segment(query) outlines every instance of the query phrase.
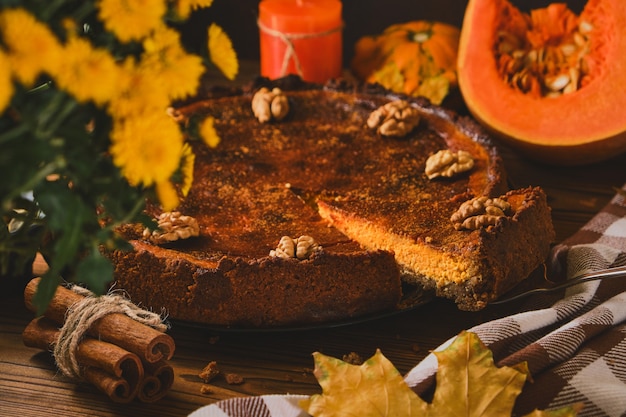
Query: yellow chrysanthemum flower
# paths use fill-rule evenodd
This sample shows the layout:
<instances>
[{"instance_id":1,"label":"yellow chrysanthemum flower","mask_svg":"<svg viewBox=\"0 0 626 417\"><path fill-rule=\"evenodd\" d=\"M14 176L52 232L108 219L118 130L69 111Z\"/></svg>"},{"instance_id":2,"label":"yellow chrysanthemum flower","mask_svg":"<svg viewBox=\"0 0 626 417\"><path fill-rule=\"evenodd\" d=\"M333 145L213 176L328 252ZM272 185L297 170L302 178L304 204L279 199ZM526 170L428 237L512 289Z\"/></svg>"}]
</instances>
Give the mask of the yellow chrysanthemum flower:
<instances>
[{"instance_id":1,"label":"yellow chrysanthemum flower","mask_svg":"<svg viewBox=\"0 0 626 417\"><path fill-rule=\"evenodd\" d=\"M65 18L61 20L61 24L62 26L65 30L68 35L69 36L73 36L81 32L81 28L79 25L74 19L70 18Z\"/></svg>"},{"instance_id":2,"label":"yellow chrysanthemum flower","mask_svg":"<svg viewBox=\"0 0 626 417\"><path fill-rule=\"evenodd\" d=\"M140 66L163 84L163 88L168 89L168 94L171 99L180 99L195 93L199 85L200 78L205 69L199 56L188 54L181 45L179 33L162 25L143 43L145 53L142 53Z\"/></svg>"},{"instance_id":3,"label":"yellow chrysanthemum flower","mask_svg":"<svg viewBox=\"0 0 626 417\"><path fill-rule=\"evenodd\" d=\"M41 72L56 73L61 60L61 46L58 40L49 28L28 12L19 8L14 9L6 9L0 12L0 35L2 42L6 49L8 58L15 78L19 80L23 85L31 87Z\"/></svg>"},{"instance_id":4,"label":"yellow chrysanthemum flower","mask_svg":"<svg viewBox=\"0 0 626 417\"><path fill-rule=\"evenodd\" d=\"M11 77L11 70L8 58L4 51L0 50L0 115L5 109L11 100L14 90L14 89Z\"/></svg>"},{"instance_id":5,"label":"yellow chrysanthemum flower","mask_svg":"<svg viewBox=\"0 0 626 417\"><path fill-rule=\"evenodd\" d=\"M101 0L98 2L99 14L99 18L103 23L106 29L111 32L122 42L137 41L141 40L147 36L156 28L161 24L167 8L165 0Z\"/></svg>"},{"instance_id":6,"label":"yellow chrysanthemum flower","mask_svg":"<svg viewBox=\"0 0 626 417\"><path fill-rule=\"evenodd\" d=\"M221 139L220 138L214 126L214 118L210 116L203 120L199 128L199 132L205 144L210 147L213 148L217 147Z\"/></svg>"},{"instance_id":7,"label":"yellow chrysanthemum flower","mask_svg":"<svg viewBox=\"0 0 626 417\"><path fill-rule=\"evenodd\" d=\"M175 121L163 111L161 112L148 112L139 116L120 120L115 120L111 134L112 144L110 150L114 164L119 167L131 185L143 185L148 186L169 181L171 177L179 167L183 144L183 135Z\"/></svg>"},{"instance_id":8,"label":"yellow chrysanthemum flower","mask_svg":"<svg viewBox=\"0 0 626 417\"><path fill-rule=\"evenodd\" d=\"M164 181L156 183L156 188L157 196L159 200L164 211L171 211L177 207L180 201L176 189L170 181Z\"/></svg>"},{"instance_id":9,"label":"yellow chrysanthemum flower","mask_svg":"<svg viewBox=\"0 0 626 417\"><path fill-rule=\"evenodd\" d=\"M182 174L182 184L181 191L183 196L187 196L193 182L194 174L195 155L189 143L183 145L182 162L181 170Z\"/></svg>"},{"instance_id":10,"label":"yellow chrysanthemum flower","mask_svg":"<svg viewBox=\"0 0 626 417\"><path fill-rule=\"evenodd\" d=\"M145 68L137 64L134 58L127 58L121 66L119 81L116 93L112 98L109 104L108 109L109 114L115 118L120 119L128 117L134 117L147 111L161 111L170 105L170 99L168 95L168 91L163 83L149 68Z\"/></svg>"},{"instance_id":11,"label":"yellow chrysanthemum flower","mask_svg":"<svg viewBox=\"0 0 626 417\"><path fill-rule=\"evenodd\" d=\"M64 49L64 62L60 65L58 73L54 75L59 87L73 95L80 102L92 101L102 106L113 97L118 86L120 69L116 64L114 59L107 50L93 47L88 40L76 37L70 37Z\"/></svg>"},{"instance_id":12,"label":"yellow chrysanthemum flower","mask_svg":"<svg viewBox=\"0 0 626 417\"><path fill-rule=\"evenodd\" d=\"M231 80L234 80L239 70L239 65L236 53L228 36L219 26L212 22L208 30L208 48L211 61L215 64L226 77Z\"/></svg>"},{"instance_id":13,"label":"yellow chrysanthemum flower","mask_svg":"<svg viewBox=\"0 0 626 417\"><path fill-rule=\"evenodd\" d=\"M177 0L175 3L175 9L178 16L183 19L187 19L192 11L201 8L206 8L212 5L213 0Z\"/></svg>"}]
</instances>

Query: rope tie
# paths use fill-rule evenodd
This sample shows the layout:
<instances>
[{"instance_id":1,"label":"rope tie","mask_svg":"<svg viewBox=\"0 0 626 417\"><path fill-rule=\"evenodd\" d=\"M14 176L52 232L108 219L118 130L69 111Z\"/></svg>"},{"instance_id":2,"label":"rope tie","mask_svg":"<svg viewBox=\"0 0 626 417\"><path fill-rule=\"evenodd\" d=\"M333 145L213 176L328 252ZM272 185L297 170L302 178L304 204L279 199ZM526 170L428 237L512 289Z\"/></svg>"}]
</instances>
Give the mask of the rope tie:
<instances>
[{"instance_id":1,"label":"rope tie","mask_svg":"<svg viewBox=\"0 0 626 417\"><path fill-rule=\"evenodd\" d=\"M299 40L320 37L326 36L339 31L343 29L343 25L322 32L314 33L285 33L268 27L259 20L256 22L261 31L271 36L279 38L285 45L286 49L282 64L280 76L285 76L287 71L287 67L291 59L293 59L297 73L301 78L303 77L301 65L293 44L293 40Z\"/></svg>"},{"instance_id":2,"label":"rope tie","mask_svg":"<svg viewBox=\"0 0 626 417\"><path fill-rule=\"evenodd\" d=\"M64 324L61 328L58 339L53 351L53 355L59 369L67 376L81 379L81 370L75 354L79 344L83 339L93 323L106 315L114 313L121 313L138 322L162 332L166 331L168 326L164 324L160 315L140 308L121 295L112 293L100 296L96 296L90 291L82 287L74 285L70 289L76 293L85 296L82 300L75 303L67 310Z\"/></svg>"}]
</instances>

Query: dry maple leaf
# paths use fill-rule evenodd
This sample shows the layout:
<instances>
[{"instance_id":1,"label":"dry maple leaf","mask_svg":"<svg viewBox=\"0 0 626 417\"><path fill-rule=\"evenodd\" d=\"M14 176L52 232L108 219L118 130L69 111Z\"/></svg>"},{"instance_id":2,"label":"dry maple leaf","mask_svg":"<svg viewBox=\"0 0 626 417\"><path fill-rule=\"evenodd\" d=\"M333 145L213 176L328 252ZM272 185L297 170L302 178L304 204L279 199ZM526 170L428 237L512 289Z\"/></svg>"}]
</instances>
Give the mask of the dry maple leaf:
<instances>
[{"instance_id":1,"label":"dry maple leaf","mask_svg":"<svg viewBox=\"0 0 626 417\"><path fill-rule=\"evenodd\" d=\"M401 375L387 358L378 349L375 355L360 365L352 365L338 359L324 355L318 352L313 354L315 365L314 374L323 390L323 394L315 395L301 402L300 406L310 414L317 417L346 416L362 417L367 416L412 416L425 415L425 411L428 404L419 398L408 386Z\"/></svg>"},{"instance_id":2,"label":"dry maple leaf","mask_svg":"<svg viewBox=\"0 0 626 417\"><path fill-rule=\"evenodd\" d=\"M323 391L301 402L300 406L311 415L317 417L356 417L383 416L406 417L429 416L460 416L471 417L510 416L516 399L530 373L525 363L512 367L496 367L491 352L473 332L462 332L448 348L435 354L439 362L435 392L432 403L426 402L411 390L395 367L379 350L369 359L361 365L353 365L317 352L313 354L315 365L314 373ZM525 417L556 417L577 416L579 405L552 411L535 411Z\"/></svg>"}]
</instances>

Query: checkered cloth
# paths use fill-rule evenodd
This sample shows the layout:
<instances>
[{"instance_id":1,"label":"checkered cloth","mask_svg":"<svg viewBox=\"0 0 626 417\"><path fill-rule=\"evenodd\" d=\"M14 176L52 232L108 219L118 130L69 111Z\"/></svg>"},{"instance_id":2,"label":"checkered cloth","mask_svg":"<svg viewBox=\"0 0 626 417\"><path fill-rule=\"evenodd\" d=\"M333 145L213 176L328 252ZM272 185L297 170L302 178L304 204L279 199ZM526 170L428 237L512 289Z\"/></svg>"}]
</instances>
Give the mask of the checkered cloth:
<instances>
[{"instance_id":1,"label":"checkered cloth","mask_svg":"<svg viewBox=\"0 0 626 417\"><path fill-rule=\"evenodd\" d=\"M476 334L492 350L497 366L514 365L524 360L528 363L532 378L526 385L517 400L513 415L523 415L535 409L547 410L579 402L585 404L579 416L626 417L626 280L620 278L601 281L591 281L564 290L564 294L533 297L520 313L478 325L468 330ZM553 248L550 265L551 274L569 278L581 273L616 266L626 265L626 199L619 192L607 206L575 234ZM226 417L252 416L283 417L304 417L308 415L297 406L299 400L307 397L295 395L272 395L226 400L197 410L190 416L197 417L219 416ZM428 398L434 388L437 361L434 354L430 354L405 376L406 381L422 398ZM452 343L453 337L435 350L442 350Z\"/></svg>"}]
</instances>

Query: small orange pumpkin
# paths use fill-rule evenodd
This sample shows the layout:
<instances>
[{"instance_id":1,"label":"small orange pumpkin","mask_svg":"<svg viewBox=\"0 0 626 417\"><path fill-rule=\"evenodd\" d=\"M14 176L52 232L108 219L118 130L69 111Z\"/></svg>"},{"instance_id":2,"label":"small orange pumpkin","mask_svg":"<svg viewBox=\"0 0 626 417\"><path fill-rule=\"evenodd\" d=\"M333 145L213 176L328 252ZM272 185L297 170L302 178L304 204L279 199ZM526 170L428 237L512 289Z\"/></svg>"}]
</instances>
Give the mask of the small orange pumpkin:
<instances>
[{"instance_id":1,"label":"small orange pumpkin","mask_svg":"<svg viewBox=\"0 0 626 417\"><path fill-rule=\"evenodd\" d=\"M419 20L390 26L380 35L362 37L357 41L351 65L352 72L361 81L379 84L392 91L413 96L423 96L429 98L434 104L440 104L452 88L457 86L456 63L460 32L458 28L445 23Z\"/></svg>"}]
</instances>

